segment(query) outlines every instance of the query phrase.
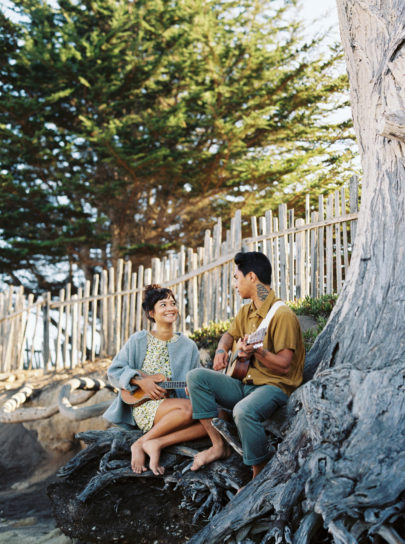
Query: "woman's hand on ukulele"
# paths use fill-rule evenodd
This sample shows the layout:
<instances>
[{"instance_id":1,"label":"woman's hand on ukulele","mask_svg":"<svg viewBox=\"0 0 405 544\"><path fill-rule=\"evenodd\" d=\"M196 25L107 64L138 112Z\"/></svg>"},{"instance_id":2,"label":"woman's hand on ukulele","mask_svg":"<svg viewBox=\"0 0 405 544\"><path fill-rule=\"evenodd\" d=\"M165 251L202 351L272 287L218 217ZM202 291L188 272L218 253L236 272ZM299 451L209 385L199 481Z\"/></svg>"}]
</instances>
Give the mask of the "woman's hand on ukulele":
<instances>
[{"instance_id":1,"label":"woman's hand on ukulele","mask_svg":"<svg viewBox=\"0 0 405 544\"><path fill-rule=\"evenodd\" d=\"M145 394L153 400L158 400L164 398L166 395L166 390L159 386L155 380L157 379L152 376L145 376L135 382L142 390ZM161 379L157 381L162 381Z\"/></svg>"}]
</instances>

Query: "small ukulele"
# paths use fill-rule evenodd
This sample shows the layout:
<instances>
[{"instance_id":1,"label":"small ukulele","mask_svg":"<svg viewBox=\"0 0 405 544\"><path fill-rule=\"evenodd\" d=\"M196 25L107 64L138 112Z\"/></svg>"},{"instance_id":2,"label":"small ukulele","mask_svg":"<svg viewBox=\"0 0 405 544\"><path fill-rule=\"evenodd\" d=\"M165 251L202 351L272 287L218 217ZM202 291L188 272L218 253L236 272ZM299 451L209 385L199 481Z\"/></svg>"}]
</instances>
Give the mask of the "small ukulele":
<instances>
[{"instance_id":1,"label":"small ukulele","mask_svg":"<svg viewBox=\"0 0 405 544\"><path fill-rule=\"evenodd\" d=\"M232 357L226 368L225 372L227 375L237 379L242 380L246 377L248 370L250 362L250 358L240 357L237 351ZM263 345L263 340L267 332L267 328L260 328L248 336L247 340L247 344L253 345L255 349Z\"/></svg>"},{"instance_id":2,"label":"small ukulele","mask_svg":"<svg viewBox=\"0 0 405 544\"><path fill-rule=\"evenodd\" d=\"M139 406L147 401L151 400L150 396L145 393L140 387L134 392L130 392L124 389L121 389L121 397L124 402L135 407ZM153 378L157 385L167 390L171 390L178 389L186 387L186 382L180 381L167 381L163 374L148 375L140 371L138 372L143 376L149 376Z\"/></svg>"}]
</instances>

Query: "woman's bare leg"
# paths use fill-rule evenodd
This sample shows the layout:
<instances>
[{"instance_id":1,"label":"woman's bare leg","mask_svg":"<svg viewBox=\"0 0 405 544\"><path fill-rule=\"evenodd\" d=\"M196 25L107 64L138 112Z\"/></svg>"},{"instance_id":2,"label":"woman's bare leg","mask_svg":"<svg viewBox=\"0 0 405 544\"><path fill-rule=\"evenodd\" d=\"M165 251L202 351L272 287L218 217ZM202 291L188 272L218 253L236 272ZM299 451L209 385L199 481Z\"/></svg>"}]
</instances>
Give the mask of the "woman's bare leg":
<instances>
[{"instance_id":1,"label":"woman's bare leg","mask_svg":"<svg viewBox=\"0 0 405 544\"><path fill-rule=\"evenodd\" d=\"M167 445L204 436L205 432L201 426L192 419L191 402L187 399L165 399L160 405L156 413L153 427L131 446L131 467L134 472L140 473L146 470L145 464L145 451L144 447L146 442L155 439L174 433L174 436L169 439ZM162 474L164 469L159 464L160 451L164 445L158 447L158 443L147 446L153 458L150 461L150 468L156 474ZM179 435L175 433L182 430L187 431ZM197 427L191 431L186 427Z\"/></svg>"},{"instance_id":2,"label":"woman's bare leg","mask_svg":"<svg viewBox=\"0 0 405 544\"><path fill-rule=\"evenodd\" d=\"M150 469L156 474L164 474L164 468L159 464L160 456L162 449L171 445L199 438L206 436L206 432L202 425L198 422L181 429L160 437L148 439L143 443L143 450L150 458Z\"/></svg>"}]
</instances>

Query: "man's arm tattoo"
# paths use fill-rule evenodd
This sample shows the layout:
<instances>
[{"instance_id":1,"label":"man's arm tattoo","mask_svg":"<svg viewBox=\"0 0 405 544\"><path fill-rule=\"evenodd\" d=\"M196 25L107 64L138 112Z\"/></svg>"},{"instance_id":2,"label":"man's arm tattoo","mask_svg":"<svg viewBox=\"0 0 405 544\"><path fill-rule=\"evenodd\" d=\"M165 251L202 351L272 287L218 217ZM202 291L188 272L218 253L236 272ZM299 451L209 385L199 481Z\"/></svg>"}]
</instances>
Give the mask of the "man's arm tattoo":
<instances>
[{"instance_id":1,"label":"man's arm tattoo","mask_svg":"<svg viewBox=\"0 0 405 544\"><path fill-rule=\"evenodd\" d=\"M257 294L260 301L261 299L262 303L267 297L269 293L269 291L263 284L260 283L256 285L257 290Z\"/></svg>"}]
</instances>

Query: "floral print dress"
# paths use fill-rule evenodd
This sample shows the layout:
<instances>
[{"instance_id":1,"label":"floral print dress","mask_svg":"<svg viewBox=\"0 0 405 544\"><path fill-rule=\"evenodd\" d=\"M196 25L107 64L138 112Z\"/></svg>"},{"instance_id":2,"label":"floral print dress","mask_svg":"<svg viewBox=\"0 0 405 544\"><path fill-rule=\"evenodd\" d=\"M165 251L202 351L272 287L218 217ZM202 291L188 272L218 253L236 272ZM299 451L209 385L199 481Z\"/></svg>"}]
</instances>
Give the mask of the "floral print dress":
<instances>
[{"instance_id":1,"label":"floral print dress","mask_svg":"<svg viewBox=\"0 0 405 544\"><path fill-rule=\"evenodd\" d=\"M142 371L148 374L153 374L162 373L168 381L172 378L172 374L169 357L168 344L178 340L179 336L175 335L168 341L164 341L157 338L148 332L147 335L147 349L145 358L142 367ZM158 400L150 400L139 406L133 408L133 415L136 425L145 433L152 428L157 410L160 404L164 399Z\"/></svg>"}]
</instances>

